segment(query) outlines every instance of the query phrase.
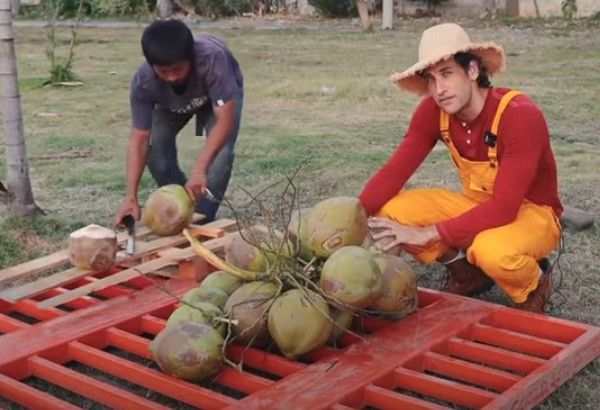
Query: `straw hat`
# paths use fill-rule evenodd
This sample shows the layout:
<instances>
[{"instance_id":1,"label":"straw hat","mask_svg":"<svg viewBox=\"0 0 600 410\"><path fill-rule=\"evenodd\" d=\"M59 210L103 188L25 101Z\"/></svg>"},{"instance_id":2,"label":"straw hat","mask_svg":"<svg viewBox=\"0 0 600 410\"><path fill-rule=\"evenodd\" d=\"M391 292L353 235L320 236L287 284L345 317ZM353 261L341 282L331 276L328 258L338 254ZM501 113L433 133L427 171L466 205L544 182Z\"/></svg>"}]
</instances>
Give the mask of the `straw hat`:
<instances>
[{"instance_id":1,"label":"straw hat","mask_svg":"<svg viewBox=\"0 0 600 410\"><path fill-rule=\"evenodd\" d=\"M506 56L503 48L493 42L479 43L473 43L463 28L455 23L445 23L428 28L423 32L418 49L418 62L403 72L394 74L391 78L392 82L400 89L419 94L426 94L428 90L425 81L419 73L423 70L437 63L445 60L460 52L470 52L480 57L487 70L488 74L493 75L503 71L506 65Z\"/></svg>"}]
</instances>

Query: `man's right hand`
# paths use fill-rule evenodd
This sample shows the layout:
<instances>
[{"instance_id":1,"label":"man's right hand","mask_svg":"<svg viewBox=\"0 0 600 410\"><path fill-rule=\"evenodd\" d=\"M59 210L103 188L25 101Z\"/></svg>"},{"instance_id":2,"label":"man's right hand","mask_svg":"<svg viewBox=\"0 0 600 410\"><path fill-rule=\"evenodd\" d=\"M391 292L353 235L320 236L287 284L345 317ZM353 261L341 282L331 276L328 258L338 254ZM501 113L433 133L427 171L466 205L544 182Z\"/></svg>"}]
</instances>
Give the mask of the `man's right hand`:
<instances>
[{"instance_id":1,"label":"man's right hand","mask_svg":"<svg viewBox=\"0 0 600 410\"><path fill-rule=\"evenodd\" d=\"M125 228L124 219L127 215L131 215L135 220L140 220L141 211L140 206L136 198L126 198L119 210L116 216L115 225L120 228Z\"/></svg>"}]
</instances>

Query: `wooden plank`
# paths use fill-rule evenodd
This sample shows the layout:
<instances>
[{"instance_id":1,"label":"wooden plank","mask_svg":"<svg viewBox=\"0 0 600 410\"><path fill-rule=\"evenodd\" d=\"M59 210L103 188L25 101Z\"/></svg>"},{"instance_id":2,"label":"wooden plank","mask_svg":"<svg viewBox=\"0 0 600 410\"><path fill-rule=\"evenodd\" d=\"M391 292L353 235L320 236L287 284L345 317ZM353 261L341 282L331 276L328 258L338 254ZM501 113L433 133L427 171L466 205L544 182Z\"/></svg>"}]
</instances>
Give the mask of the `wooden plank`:
<instances>
[{"instance_id":1,"label":"wooden plank","mask_svg":"<svg viewBox=\"0 0 600 410\"><path fill-rule=\"evenodd\" d=\"M69 262L69 255L68 250L61 250L34 260L0 270L0 285L17 279L27 275L32 275L58 267ZM136 239L147 235L151 233L147 227L143 226L136 231ZM127 238L127 232L122 232L117 235L117 240L120 245L124 243ZM204 219L204 215L195 213L192 219L192 224Z\"/></svg>"},{"instance_id":2,"label":"wooden plank","mask_svg":"<svg viewBox=\"0 0 600 410\"><path fill-rule=\"evenodd\" d=\"M142 274L147 274L159 269L175 264L179 261L189 260L196 254L192 247L182 249L174 248L163 252L160 258L149 261L96 281L75 289L63 294L52 297L38 303L39 307L43 309L57 306L100 289L108 287L128 280ZM218 251L224 247L227 237L222 237L204 242L204 246L214 251Z\"/></svg>"},{"instance_id":3,"label":"wooden plank","mask_svg":"<svg viewBox=\"0 0 600 410\"><path fill-rule=\"evenodd\" d=\"M401 388L440 400L442 400L471 408L481 408L498 397L498 394L452 381L428 375L405 368L399 367L394 372L396 385Z\"/></svg>"},{"instance_id":4,"label":"wooden plank","mask_svg":"<svg viewBox=\"0 0 600 410\"><path fill-rule=\"evenodd\" d=\"M112 385L85 375L38 356L28 357L28 364L32 374L49 382L90 399L109 406L113 408L134 409L163 409L167 410L168 408L157 403L144 398Z\"/></svg>"},{"instance_id":5,"label":"wooden plank","mask_svg":"<svg viewBox=\"0 0 600 410\"><path fill-rule=\"evenodd\" d=\"M15 287L8 288L0 291L0 298L12 302L27 298L36 296L49 290L55 287L59 287L89 275L91 271L73 268ZM178 246L187 242L183 235L177 235L170 237L164 237L148 242L138 242L135 258L139 258L148 253L169 247ZM225 234L225 230L235 226L235 221L230 219L221 219L206 225L191 225L191 231L195 236L214 237L212 238L221 237ZM121 251L117 256L118 263L124 263L124 258L132 259L132 256L125 256Z\"/></svg>"}]
</instances>

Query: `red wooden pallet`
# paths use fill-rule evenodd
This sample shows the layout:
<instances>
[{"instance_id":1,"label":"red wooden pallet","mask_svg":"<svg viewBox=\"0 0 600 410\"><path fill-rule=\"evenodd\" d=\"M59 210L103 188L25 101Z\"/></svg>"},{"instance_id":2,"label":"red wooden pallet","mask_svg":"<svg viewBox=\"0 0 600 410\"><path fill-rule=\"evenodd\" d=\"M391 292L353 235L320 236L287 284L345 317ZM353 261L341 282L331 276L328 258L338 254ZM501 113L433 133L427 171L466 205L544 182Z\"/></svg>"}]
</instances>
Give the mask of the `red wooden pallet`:
<instances>
[{"instance_id":1,"label":"red wooden pallet","mask_svg":"<svg viewBox=\"0 0 600 410\"><path fill-rule=\"evenodd\" d=\"M420 303L416 312L398 322L366 317L355 329L364 336L345 335L339 347L324 346L306 355L302 361L290 361L275 352L233 345L229 346L229 358L243 363L244 371L226 368L213 380L200 385L175 379L161 372L148 358L148 343L164 326L165 320L177 305L171 295L180 296L196 284L193 280L182 278L164 279L139 276L125 282L99 290L56 307L40 308L41 302L66 291L59 287L33 298L14 302L0 301L0 397L29 408L59 409L75 407L55 392L64 390L110 407L128 409L149 409L188 406L196 408L291 409L438 409L453 405L486 409L531 408L600 354L600 328L521 311L481 301L424 289L419 290ZM90 282L85 278L69 285L72 289ZM182 261L182 270L190 265Z\"/></svg>"}]
</instances>

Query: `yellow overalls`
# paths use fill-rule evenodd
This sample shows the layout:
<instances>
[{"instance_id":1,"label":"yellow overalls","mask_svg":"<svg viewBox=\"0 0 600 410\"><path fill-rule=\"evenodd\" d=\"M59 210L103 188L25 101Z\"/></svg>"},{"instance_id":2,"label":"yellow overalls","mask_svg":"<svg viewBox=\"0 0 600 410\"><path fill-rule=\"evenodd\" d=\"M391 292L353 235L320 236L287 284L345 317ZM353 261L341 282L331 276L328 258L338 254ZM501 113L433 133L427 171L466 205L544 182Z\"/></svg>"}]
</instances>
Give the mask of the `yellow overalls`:
<instances>
[{"instance_id":1,"label":"yellow overalls","mask_svg":"<svg viewBox=\"0 0 600 410\"><path fill-rule=\"evenodd\" d=\"M556 216L550 206L537 205L525 200L518 212L516 219L510 224L480 232L466 251L468 261L482 269L515 303L525 302L529 293L537 287L539 276L538 260L546 256L557 247L560 236L560 229ZM435 188L427 189L402 190L382 207L377 216L388 218L402 224L412 226L429 226L459 216L477 205L490 199L498 170L497 143L488 148L488 161L471 161L460 156L452 142L449 130L449 115L441 109L440 116L440 129L442 138L449 148L451 156L459 172L462 184L462 193ZM441 240L424 247L405 245L404 250L412 254L421 263L432 263L449 249ZM512 98L521 93L513 90L504 95L500 102L492 124L491 133L497 136L501 115Z\"/></svg>"}]
</instances>

